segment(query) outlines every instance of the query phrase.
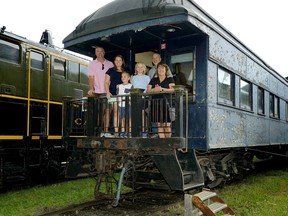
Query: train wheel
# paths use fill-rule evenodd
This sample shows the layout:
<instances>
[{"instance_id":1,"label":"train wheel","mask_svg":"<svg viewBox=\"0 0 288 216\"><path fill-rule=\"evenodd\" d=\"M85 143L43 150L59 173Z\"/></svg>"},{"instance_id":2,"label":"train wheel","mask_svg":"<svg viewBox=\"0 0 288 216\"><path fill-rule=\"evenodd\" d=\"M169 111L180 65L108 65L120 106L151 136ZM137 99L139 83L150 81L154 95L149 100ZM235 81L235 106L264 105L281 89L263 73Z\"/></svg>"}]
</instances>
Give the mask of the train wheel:
<instances>
[{"instance_id":1,"label":"train wheel","mask_svg":"<svg viewBox=\"0 0 288 216\"><path fill-rule=\"evenodd\" d=\"M210 159L208 158L200 158L199 161L199 163L202 169L205 181L205 185L210 188L213 188L219 185L220 185L223 180L223 178L219 177L217 178L215 174L216 169L211 163Z\"/></svg>"}]
</instances>

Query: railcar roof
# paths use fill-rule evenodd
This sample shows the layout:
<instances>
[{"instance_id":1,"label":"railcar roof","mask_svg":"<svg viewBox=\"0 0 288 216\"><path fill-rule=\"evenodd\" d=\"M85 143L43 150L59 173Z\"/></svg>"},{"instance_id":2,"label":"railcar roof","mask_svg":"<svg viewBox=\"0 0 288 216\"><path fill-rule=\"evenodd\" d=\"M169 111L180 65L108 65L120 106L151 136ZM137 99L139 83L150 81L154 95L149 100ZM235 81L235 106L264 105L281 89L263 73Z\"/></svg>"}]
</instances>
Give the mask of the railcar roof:
<instances>
[{"instance_id":1,"label":"railcar roof","mask_svg":"<svg viewBox=\"0 0 288 216\"><path fill-rule=\"evenodd\" d=\"M192 27L194 32L200 32L188 22L188 14L192 12L186 5L191 5L191 1L185 0L169 0L163 1L157 0L153 1L143 0L129 0L129 4L126 0L116 0L99 9L87 17L77 26L75 30L66 37L63 41L65 48L87 55L94 56L93 46L104 46L106 51L115 49L131 47L144 41L149 41L165 39L165 33L168 37L167 29L172 28L180 31L173 32L173 36L177 37L184 35L191 34ZM113 37L117 37L117 42L113 41ZM161 25L161 28L155 27L157 25ZM187 23L179 23L187 20ZM173 26L169 25L170 22ZM169 36L171 38L171 32Z\"/></svg>"},{"instance_id":2,"label":"railcar roof","mask_svg":"<svg viewBox=\"0 0 288 216\"><path fill-rule=\"evenodd\" d=\"M1 39L2 37L6 38L11 41L16 41L20 43L25 43L30 45L28 46L33 46L46 51L59 54L59 55L83 61L87 63L91 60L85 56L79 56L78 53L69 52L71 51L69 50L64 50L64 49L52 46L51 46L30 40L25 37L15 34L11 32L5 31L5 29L1 28L4 30L0 31L0 35Z\"/></svg>"},{"instance_id":3,"label":"railcar roof","mask_svg":"<svg viewBox=\"0 0 288 216\"><path fill-rule=\"evenodd\" d=\"M246 50L248 55L256 57L260 61L269 69L275 71L229 31L226 29L192 0L115 0L114 1L102 7L87 17L63 40L64 48L70 50L83 54L87 56L94 57L94 46L100 46L105 47L106 53L118 52L120 49L124 50L135 49L133 50L141 49L141 45L145 47L145 51L149 50L154 51L155 47L166 40L170 39L172 40L176 38L180 40L184 38L193 36L196 40L199 35L202 36L207 34L196 27L200 22L219 32L230 41L234 42L236 47L240 47ZM193 25L191 22L191 17L195 18ZM169 29L174 29L176 32L169 32Z\"/></svg>"}]
</instances>

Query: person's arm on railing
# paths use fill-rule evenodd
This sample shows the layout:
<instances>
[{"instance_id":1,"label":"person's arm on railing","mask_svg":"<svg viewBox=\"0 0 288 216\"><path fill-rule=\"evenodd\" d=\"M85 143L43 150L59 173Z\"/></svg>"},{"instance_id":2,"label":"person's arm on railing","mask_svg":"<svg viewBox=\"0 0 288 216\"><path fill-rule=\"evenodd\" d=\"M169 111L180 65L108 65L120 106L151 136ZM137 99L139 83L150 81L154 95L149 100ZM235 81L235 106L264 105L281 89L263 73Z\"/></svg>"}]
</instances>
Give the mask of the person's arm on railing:
<instances>
[{"instance_id":1,"label":"person's arm on railing","mask_svg":"<svg viewBox=\"0 0 288 216\"><path fill-rule=\"evenodd\" d=\"M162 92L174 92L174 90L173 86L175 86L175 83L169 83L169 88L162 88Z\"/></svg>"}]
</instances>

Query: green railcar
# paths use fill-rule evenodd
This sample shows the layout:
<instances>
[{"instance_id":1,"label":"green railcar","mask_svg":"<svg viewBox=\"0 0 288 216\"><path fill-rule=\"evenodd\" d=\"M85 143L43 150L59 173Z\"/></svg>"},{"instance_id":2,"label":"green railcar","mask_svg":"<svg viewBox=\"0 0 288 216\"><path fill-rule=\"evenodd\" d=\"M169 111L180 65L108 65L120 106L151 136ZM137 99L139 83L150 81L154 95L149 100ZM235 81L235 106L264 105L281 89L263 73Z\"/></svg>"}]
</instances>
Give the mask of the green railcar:
<instances>
[{"instance_id":1,"label":"green railcar","mask_svg":"<svg viewBox=\"0 0 288 216\"><path fill-rule=\"evenodd\" d=\"M49 32L45 31L42 36L41 41L37 43L20 36L5 31L5 27L1 28L0 35L0 136L0 190L17 185L21 185L40 180L54 179L59 177L63 172L63 168L70 154L69 150L61 144L62 134L62 98L67 96L73 98L83 98L88 90L88 66L89 60L55 47L49 43L46 36L49 36Z\"/></svg>"}]
</instances>

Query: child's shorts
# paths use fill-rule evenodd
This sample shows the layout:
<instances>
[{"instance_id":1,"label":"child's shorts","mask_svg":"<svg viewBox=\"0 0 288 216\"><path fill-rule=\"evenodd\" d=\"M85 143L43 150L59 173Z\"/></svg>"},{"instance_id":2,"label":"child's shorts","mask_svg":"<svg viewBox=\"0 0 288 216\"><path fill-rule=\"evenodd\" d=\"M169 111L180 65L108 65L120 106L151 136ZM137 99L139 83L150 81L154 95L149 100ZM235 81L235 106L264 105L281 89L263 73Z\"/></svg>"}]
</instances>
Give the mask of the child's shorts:
<instances>
[{"instance_id":1,"label":"child's shorts","mask_svg":"<svg viewBox=\"0 0 288 216\"><path fill-rule=\"evenodd\" d=\"M128 113L124 113L126 112L126 107L120 107L119 105L118 110L119 108L120 118L124 118L129 116L130 118L131 110L131 106L128 107Z\"/></svg>"}]
</instances>

